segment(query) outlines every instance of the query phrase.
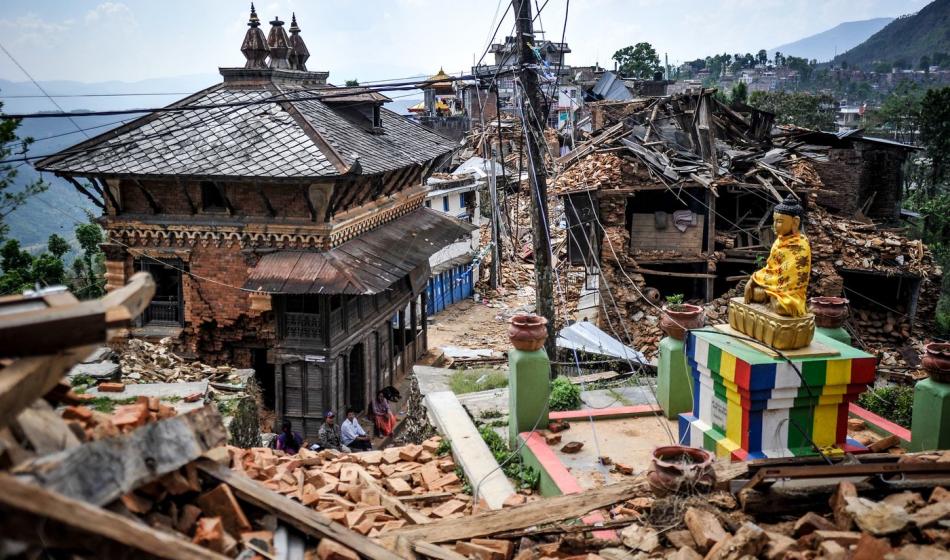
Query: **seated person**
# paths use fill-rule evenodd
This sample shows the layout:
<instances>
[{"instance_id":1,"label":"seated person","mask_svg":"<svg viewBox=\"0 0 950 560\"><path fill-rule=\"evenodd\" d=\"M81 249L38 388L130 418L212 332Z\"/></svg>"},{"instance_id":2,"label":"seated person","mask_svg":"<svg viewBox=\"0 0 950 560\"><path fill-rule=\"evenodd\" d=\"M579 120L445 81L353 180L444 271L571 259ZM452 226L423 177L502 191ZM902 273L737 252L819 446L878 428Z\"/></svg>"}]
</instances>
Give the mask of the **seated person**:
<instances>
[{"instance_id":1,"label":"seated person","mask_svg":"<svg viewBox=\"0 0 950 560\"><path fill-rule=\"evenodd\" d=\"M396 422L396 417L391 411L385 389L377 392L377 396L372 402L370 408L374 421L375 431L377 435L384 437L390 436L393 432Z\"/></svg>"},{"instance_id":2,"label":"seated person","mask_svg":"<svg viewBox=\"0 0 950 560\"><path fill-rule=\"evenodd\" d=\"M792 317L802 317L806 315L806 293L809 281L811 252L809 242L800 232L800 227L803 210L797 200L790 194L783 202L776 206L773 216L773 229L776 235L776 239L771 248L765 267L755 272L746 284L744 298L745 303L759 303L770 304L772 311L780 315Z\"/></svg>"},{"instance_id":3,"label":"seated person","mask_svg":"<svg viewBox=\"0 0 950 560\"><path fill-rule=\"evenodd\" d=\"M356 410L348 407L345 419L340 426L342 444L356 451L368 451L372 449L372 445L369 437L360 424L356 416Z\"/></svg>"},{"instance_id":4,"label":"seated person","mask_svg":"<svg viewBox=\"0 0 950 560\"><path fill-rule=\"evenodd\" d=\"M281 428L281 432L277 437L275 446L277 450L281 450L289 454L297 454L303 443L303 438L299 433L292 431L292 425L290 421L285 419L282 423Z\"/></svg>"},{"instance_id":5,"label":"seated person","mask_svg":"<svg viewBox=\"0 0 950 560\"><path fill-rule=\"evenodd\" d=\"M325 422L318 431L318 440L319 444L322 449L331 449L344 452L350 452L350 450L346 445L342 444L341 437L341 433L339 427L335 425L335 415L332 411L328 411L325 416Z\"/></svg>"}]
</instances>

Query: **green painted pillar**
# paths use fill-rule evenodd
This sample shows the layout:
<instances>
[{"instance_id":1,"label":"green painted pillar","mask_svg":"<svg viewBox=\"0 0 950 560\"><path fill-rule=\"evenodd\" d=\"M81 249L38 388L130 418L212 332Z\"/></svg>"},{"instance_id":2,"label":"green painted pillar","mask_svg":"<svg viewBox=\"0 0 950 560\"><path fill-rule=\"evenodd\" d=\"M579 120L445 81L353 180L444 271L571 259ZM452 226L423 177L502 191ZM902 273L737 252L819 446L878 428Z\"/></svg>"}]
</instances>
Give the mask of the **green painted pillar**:
<instances>
[{"instance_id":1,"label":"green painted pillar","mask_svg":"<svg viewBox=\"0 0 950 560\"><path fill-rule=\"evenodd\" d=\"M816 332L850 346L852 341L849 333L843 327L835 328L827 328L817 327Z\"/></svg>"},{"instance_id":2,"label":"green painted pillar","mask_svg":"<svg viewBox=\"0 0 950 560\"><path fill-rule=\"evenodd\" d=\"M913 402L911 451L920 451L950 448L950 384L937 382L929 378L916 383Z\"/></svg>"},{"instance_id":3,"label":"green painted pillar","mask_svg":"<svg viewBox=\"0 0 950 560\"><path fill-rule=\"evenodd\" d=\"M517 434L530 430L537 424L539 429L546 428L548 421L548 409L550 389L550 362L544 350L526 351L511 349L509 353L509 444L513 450L519 443Z\"/></svg>"},{"instance_id":4,"label":"green painted pillar","mask_svg":"<svg viewBox=\"0 0 950 560\"><path fill-rule=\"evenodd\" d=\"M664 337L659 344L659 351L657 386L656 390L658 403L669 419L676 420L680 413L692 411L693 405L692 378L689 374L684 353L684 342L671 337Z\"/></svg>"}]
</instances>

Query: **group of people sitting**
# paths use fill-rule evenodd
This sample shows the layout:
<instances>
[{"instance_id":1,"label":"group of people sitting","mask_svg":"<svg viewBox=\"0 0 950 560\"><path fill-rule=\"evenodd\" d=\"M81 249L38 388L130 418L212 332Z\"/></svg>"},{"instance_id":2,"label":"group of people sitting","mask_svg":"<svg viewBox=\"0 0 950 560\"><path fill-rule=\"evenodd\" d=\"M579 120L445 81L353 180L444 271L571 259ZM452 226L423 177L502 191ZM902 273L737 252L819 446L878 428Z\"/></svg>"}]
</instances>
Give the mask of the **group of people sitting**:
<instances>
[{"instance_id":1,"label":"group of people sitting","mask_svg":"<svg viewBox=\"0 0 950 560\"><path fill-rule=\"evenodd\" d=\"M372 450L372 441L359 422L355 408L347 408L346 417L340 425L336 425L335 414L332 410L326 412L324 422L318 432L317 442L308 446L299 432L293 431L292 423L285 419L281 425L281 431L275 439L275 448L290 454L296 454L304 446L311 450L330 449L343 452L356 452ZM379 391L370 406L370 411L373 418L375 434L380 437L390 436L395 428L396 418L390 409L389 400L398 400L398 392L387 391L389 387Z\"/></svg>"}]
</instances>

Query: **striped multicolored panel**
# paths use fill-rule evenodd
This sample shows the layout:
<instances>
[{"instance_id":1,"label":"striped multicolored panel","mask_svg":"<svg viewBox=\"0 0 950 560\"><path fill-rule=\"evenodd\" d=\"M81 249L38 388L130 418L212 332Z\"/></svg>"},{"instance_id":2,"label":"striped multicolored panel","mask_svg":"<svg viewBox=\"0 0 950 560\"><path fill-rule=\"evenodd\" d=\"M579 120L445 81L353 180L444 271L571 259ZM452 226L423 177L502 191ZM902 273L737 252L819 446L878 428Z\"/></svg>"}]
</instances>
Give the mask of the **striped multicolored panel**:
<instances>
[{"instance_id":1,"label":"striped multicolored panel","mask_svg":"<svg viewBox=\"0 0 950 560\"><path fill-rule=\"evenodd\" d=\"M846 449L848 406L874 380L876 360L870 355L817 333L815 340L839 352L837 356L793 359L791 364L758 351L740 341L718 333L690 333L685 351L694 387L692 414L680 414L680 439L683 444L704 448L721 456L742 460L815 454L810 441L823 448Z\"/></svg>"}]
</instances>

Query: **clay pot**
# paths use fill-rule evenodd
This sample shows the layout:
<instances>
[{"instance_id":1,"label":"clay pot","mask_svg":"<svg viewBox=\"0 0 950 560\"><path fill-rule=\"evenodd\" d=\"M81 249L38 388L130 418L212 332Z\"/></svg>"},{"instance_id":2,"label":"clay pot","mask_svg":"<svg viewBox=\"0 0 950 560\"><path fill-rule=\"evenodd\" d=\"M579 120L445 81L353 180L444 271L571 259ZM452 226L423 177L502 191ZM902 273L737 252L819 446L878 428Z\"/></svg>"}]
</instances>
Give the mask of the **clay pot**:
<instances>
[{"instance_id":1,"label":"clay pot","mask_svg":"<svg viewBox=\"0 0 950 560\"><path fill-rule=\"evenodd\" d=\"M716 479L715 472L712 465L713 459L712 455L703 449L676 445L660 447L654 450L652 462L647 475L648 481L656 496L661 497L671 494L685 493L690 494L700 491L707 492L711 490L715 484Z\"/></svg>"},{"instance_id":2,"label":"clay pot","mask_svg":"<svg viewBox=\"0 0 950 560\"><path fill-rule=\"evenodd\" d=\"M547 338L547 319L535 314L523 314L515 314L509 321L510 325L508 332L509 338L512 344L517 350L526 351L535 351L542 348Z\"/></svg>"},{"instance_id":3,"label":"clay pot","mask_svg":"<svg viewBox=\"0 0 950 560\"><path fill-rule=\"evenodd\" d=\"M690 304L678 304L676 310L669 309L669 306L662 306L663 313L660 318L659 327L666 335L679 340L684 340L686 330L691 330L701 328L705 323L704 311L702 307Z\"/></svg>"},{"instance_id":4,"label":"clay pot","mask_svg":"<svg viewBox=\"0 0 950 560\"><path fill-rule=\"evenodd\" d=\"M934 381L946 383L950 383L950 343L938 343L935 342L925 345L925 354L922 361L922 365L925 370Z\"/></svg>"},{"instance_id":5,"label":"clay pot","mask_svg":"<svg viewBox=\"0 0 950 560\"><path fill-rule=\"evenodd\" d=\"M811 312L815 315L815 325L822 328L840 328L845 322L849 314L849 300L841 297L820 296L811 298L808 301Z\"/></svg>"}]
</instances>

